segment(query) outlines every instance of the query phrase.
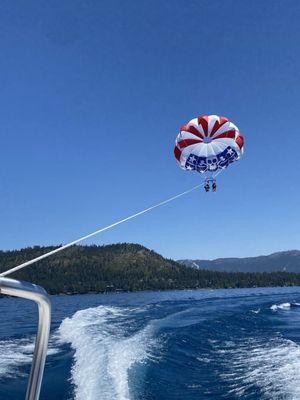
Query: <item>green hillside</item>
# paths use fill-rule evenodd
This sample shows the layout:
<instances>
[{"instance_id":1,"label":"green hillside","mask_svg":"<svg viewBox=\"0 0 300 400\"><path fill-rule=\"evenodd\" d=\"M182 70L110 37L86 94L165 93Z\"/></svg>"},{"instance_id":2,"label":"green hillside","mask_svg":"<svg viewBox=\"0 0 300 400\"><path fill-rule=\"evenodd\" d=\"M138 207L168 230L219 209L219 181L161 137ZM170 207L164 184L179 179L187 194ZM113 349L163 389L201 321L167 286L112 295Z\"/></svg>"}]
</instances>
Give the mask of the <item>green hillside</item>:
<instances>
[{"instance_id":1,"label":"green hillside","mask_svg":"<svg viewBox=\"0 0 300 400\"><path fill-rule=\"evenodd\" d=\"M12 275L12 277L32 282L41 285L51 294L68 293L78 293L99 292L121 290L127 291L181 289L190 288L228 288L262 286L277 286L300 285L300 274L283 272L263 273L232 273L193 269L166 258L138 244L123 243L105 246L75 246ZM0 272L54 249L56 247L35 247L12 251L0 251Z\"/></svg>"}]
</instances>

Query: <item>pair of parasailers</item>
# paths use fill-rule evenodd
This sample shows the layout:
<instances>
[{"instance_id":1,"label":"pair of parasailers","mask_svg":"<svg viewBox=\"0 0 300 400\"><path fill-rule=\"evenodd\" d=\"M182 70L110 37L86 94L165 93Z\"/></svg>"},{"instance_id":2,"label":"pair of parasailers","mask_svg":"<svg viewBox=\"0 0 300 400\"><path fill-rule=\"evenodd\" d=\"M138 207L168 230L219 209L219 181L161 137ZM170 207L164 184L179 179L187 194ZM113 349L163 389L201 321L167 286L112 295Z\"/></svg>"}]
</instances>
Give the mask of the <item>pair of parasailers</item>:
<instances>
[{"instance_id":1,"label":"pair of parasailers","mask_svg":"<svg viewBox=\"0 0 300 400\"><path fill-rule=\"evenodd\" d=\"M207 179L204 186L205 192L209 192L210 190L210 189L214 192L216 191L217 187L215 179Z\"/></svg>"}]
</instances>

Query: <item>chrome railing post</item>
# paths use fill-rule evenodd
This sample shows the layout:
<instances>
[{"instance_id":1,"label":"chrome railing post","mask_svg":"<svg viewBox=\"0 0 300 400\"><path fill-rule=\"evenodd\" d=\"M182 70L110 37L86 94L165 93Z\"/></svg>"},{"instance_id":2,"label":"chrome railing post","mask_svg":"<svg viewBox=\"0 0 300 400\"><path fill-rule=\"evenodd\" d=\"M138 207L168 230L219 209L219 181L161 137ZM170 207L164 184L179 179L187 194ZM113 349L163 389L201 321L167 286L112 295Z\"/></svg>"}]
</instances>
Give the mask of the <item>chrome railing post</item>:
<instances>
[{"instance_id":1,"label":"chrome railing post","mask_svg":"<svg viewBox=\"0 0 300 400\"><path fill-rule=\"evenodd\" d=\"M0 294L12 296L31 300L37 303L39 314L38 327L32 364L27 389L26 400L38 400L40 393L48 344L51 319L51 305L49 297L46 291L42 287L29 283L3 277L0 276Z\"/></svg>"}]
</instances>

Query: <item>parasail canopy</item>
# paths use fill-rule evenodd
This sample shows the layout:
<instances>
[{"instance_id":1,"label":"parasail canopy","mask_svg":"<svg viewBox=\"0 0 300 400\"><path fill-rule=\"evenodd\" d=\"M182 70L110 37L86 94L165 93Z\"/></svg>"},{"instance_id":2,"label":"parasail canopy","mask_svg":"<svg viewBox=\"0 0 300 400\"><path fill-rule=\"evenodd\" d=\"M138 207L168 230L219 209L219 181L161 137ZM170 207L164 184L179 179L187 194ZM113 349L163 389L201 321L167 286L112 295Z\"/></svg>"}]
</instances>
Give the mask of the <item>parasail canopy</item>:
<instances>
[{"instance_id":1,"label":"parasail canopy","mask_svg":"<svg viewBox=\"0 0 300 400\"><path fill-rule=\"evenodd\" d=\"M206 177L212 177L216 171L227 168L232 163L238 160L243 153L244 140L237 126L224 117L215 115L201 116L193 119L181 127L180 132L177 137L174 152L175 157L182 168L186 170L196 171L202 174Z\"/></svg>"}]
</instances>

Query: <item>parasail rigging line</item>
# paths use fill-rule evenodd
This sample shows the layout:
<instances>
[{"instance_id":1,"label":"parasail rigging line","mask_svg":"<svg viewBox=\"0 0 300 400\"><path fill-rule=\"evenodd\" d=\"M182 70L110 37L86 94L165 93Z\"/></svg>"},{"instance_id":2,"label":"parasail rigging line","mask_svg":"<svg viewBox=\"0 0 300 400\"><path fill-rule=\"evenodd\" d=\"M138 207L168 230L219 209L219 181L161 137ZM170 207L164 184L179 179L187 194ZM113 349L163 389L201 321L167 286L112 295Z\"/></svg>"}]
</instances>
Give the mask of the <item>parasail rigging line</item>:
<instances>
[{"instance_id":1,"label":"parasail rigging line","mask_svg":"<svg viewBox=\"0 0 300 400\"><path fill-rule=\"evenodd\" d=\"M195 186L190 189L169 198L145 209L134 214L93 232L68 243L51 251L19 265L1 273L0 272L0 277L4 277L31 265L50 256L62 251L76 244L85 240L119 225L135 218L139 216L157 208L171 202L176 199L181 197L199 188L204 185L204 181L202 183ZM222 171L221 169L215 176Z\"/></svg>"}]
</instances>

